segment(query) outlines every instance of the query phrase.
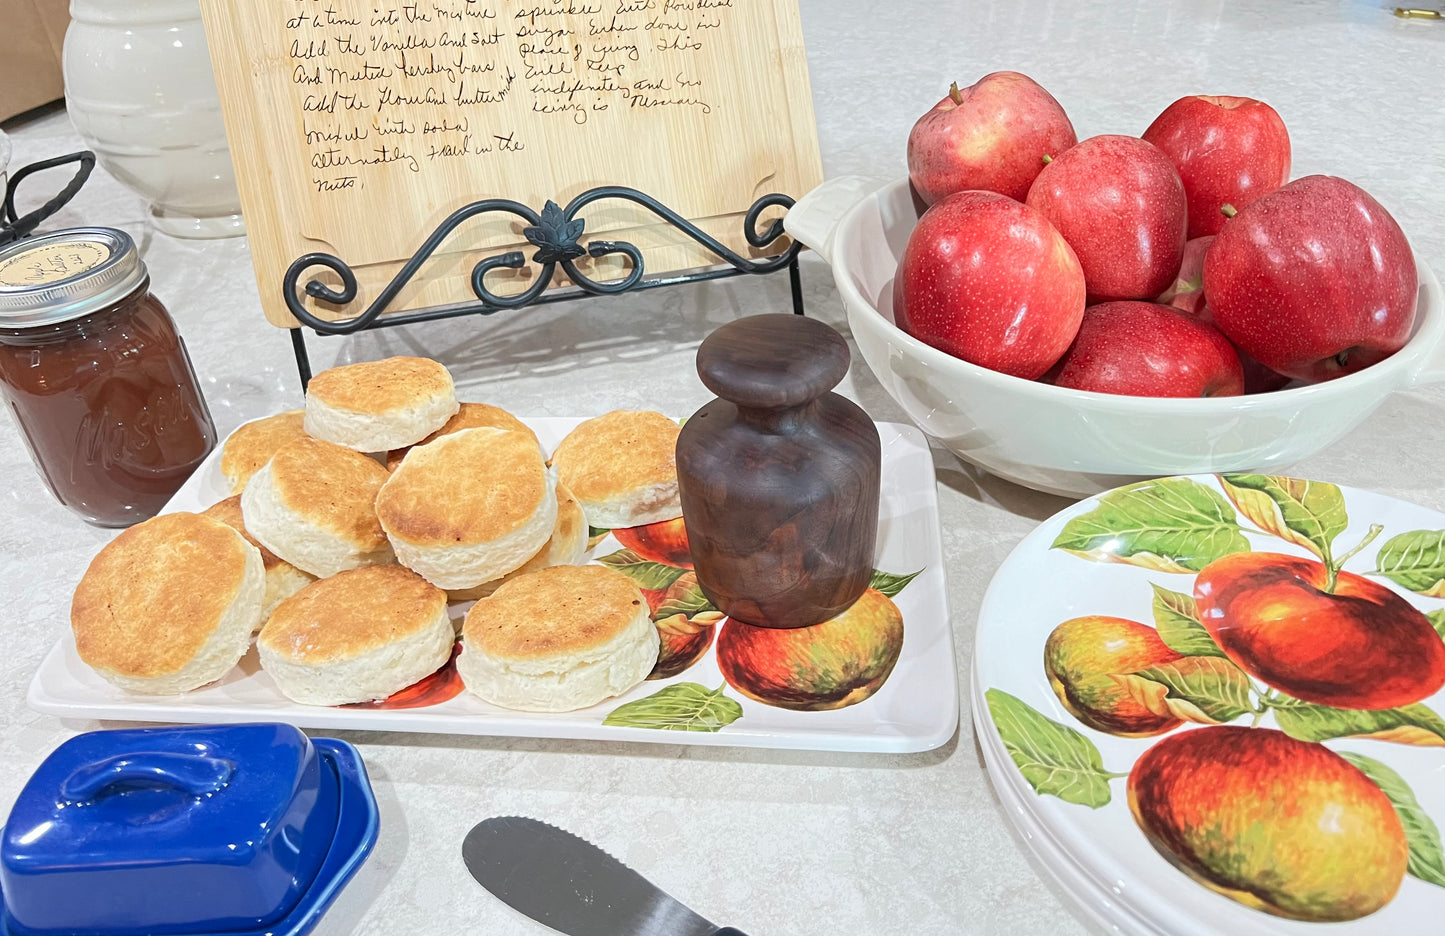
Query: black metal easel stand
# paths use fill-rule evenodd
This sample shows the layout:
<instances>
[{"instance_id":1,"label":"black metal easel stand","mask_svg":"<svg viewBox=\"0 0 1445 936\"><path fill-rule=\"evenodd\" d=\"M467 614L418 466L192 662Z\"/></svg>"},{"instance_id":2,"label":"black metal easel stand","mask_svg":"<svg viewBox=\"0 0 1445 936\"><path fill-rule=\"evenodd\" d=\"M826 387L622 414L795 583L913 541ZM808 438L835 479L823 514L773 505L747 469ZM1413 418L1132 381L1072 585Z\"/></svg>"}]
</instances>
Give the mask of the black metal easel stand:
<instances>
[{"instance_id":1,"label":"black metal easel stand","mask_svg":"<svg viewBox=\"0 0 1445 936\"><path fill-rule=\"evenodd\" d=\"M562 208L550 200L540 213L517 201L490 198L459 208L437 228L367 308L353 318L330 322L307 311L297 291L303 274L317 266L339 275L343 288L337 292L314 278L305 284L305 294L327 303L345 307L356 299L357 281L351 268L339 258L325 253L309 253L292 262L282 281L287 306L298 321L322 335L343 335L360 331L470 315L490 315L507 309L740 276L789 271L794 313L804 314L798 258L802 246L795 240L784 253L758 261L740 255L649 195L628 187L604 186L583 192ZM530 259L541 266L535 282L524 292L511 296L496 295L485 284L486 275L497 268L522 269L528 260L521 250L481 259L471 270L471 288L479 301L383 316L395 298L450 234L466 220L491 212L507 212L529 222L523 236L538 248ZM641 205L719 257L719 266L694 272L646 278L643 254L635 245L622 241L592 240L585 247L580 244L586 221L575 216L585 207L603 199L622 199ZM761 214L770 207L791 208L795 200L783 194L769 194L755 201L744 217L744 236L751 246L763 250L785 236L781 218L774 220L765 232L756 230ZM582 273L573 262L583 256L597 258L611 254L624 254L632 267L622 279L598 282ZM304 392L311 377L310 362L302 326L289 329ZM547 292L558 266L577 288Z\"/></svg>"}]
</instances>

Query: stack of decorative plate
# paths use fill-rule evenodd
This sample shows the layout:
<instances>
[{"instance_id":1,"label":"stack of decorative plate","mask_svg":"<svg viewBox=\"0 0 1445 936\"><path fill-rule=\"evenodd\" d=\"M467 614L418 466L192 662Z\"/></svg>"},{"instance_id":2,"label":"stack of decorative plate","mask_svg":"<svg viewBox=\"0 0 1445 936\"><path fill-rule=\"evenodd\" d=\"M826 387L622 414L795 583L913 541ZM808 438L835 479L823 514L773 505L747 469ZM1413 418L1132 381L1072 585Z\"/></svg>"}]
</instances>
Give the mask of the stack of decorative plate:
<instances>
[{"instance_id":1,"label":"stack of decorative plate","mask_svg":"<svg viewBox=\"0 0 1445 936\"><path fill-rule=\"evenodd\" d=\"M1437 823L1445 820L1445 516L1379 494L1263 474L1152 480L1083 501L1045 523L1022 542L994 578L983 604L974 659L973 696L976 728L993 783L1007 813L1039 860L1095 927L1121 934L1438 934L1445 919L1445 865Z\"/></svg>"}]
</instances>

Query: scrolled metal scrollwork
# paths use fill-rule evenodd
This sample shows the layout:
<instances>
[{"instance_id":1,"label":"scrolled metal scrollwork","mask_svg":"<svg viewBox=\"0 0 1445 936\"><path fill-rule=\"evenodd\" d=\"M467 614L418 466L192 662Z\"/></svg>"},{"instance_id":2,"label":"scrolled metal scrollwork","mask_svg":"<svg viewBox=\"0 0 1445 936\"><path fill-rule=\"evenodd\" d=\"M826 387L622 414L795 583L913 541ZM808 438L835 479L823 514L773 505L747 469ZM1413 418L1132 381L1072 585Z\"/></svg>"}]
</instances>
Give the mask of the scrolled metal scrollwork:
<instances>
[{"instance_id":1,"label":"scrolled metal scrollwork","mask_svg":"<svg viewBox=\"0 0 1445 936\"><path fill-rule=\"evenodd\" d=\"M516 295L504 296L494 292L485 284L488 274L501 269L519 270L529 263L523 250L483 258L471 268L470 283L479 304L448 308L444 315L483 314L524 307L539 301L552 282L559 264L566 277L587 295L613 295L644 286L645 262L641 249L625 241L593 240L581 245L587 222L577 215L592 204L607 199L621 199L643 207L700 244L739 274L762 274L775 272L793 265L802 246L796 242L779 255L756 260L740 255L658 200L638 190L621 186L602 186L578 195L563 208L549 200L540 213L517 201L491 198L463 206L445 219L362 313L336 322L322 319L306 308L297 290L304 276L319 267L335 273L342 282L339 292L314 278L305 283L304 294L333 305L346 306L356 300L358 286L351 267L333 254L307 253L292 263L282 280L286 306L300 323L326 335L350 334L374 326L424 264L459 226L473 218L493 212L510 213L528 224L522 234L536 249L529 260L540 267L535 283ZM757 230L762 214L771 207L791 208L795 200L784 194L771 194L756 200L744 217L744 237L753 248L765 249L786 235L780 217L765 230ZM627 258L628 272L616 280L597 280L579 270L575 262L585 255L594 259L618 254ZM716 273L673 278L668 283L716 277ZM427 313L408 314L407 321L425 320ZM301 360L303 349L298 343L298 359L304 375L308 369Z\"/></svg>"}]
</instances>

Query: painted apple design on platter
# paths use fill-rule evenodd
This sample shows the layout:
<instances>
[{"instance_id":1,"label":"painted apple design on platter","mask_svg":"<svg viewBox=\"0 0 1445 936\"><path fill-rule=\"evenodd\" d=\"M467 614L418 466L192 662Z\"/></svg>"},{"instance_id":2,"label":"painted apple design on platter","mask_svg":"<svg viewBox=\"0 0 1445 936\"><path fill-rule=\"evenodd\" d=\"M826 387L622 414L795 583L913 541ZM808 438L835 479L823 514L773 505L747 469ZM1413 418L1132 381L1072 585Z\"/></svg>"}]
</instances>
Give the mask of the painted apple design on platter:
<instances>
[{"instance_id":1,"label":"painted apple design on platter","mask_svg":"<svg viewBox=\"0 0 1445 936\"><path fill-rule=\"evenodd\" d=\"M693 565L684 522L681 516L673 520L665 521L638 527L612 530L613 534L624 548L632 550L645 560L685 569L692 569Z\"/></svg>"},{"instance_id":2,"label":"painted apple design on platter","mask_svg":"<svg viewBox=\"0 0 1445 936\"><path fill-rule=\"evenodd\" d=\"M1277 476L1228 474L1209 479L1169 478L1132 485L1104 495L1065 522L1052 547L1090 561L1127 565L1152 592L1153 625L1100 613L1055 624L1043 645L1043 673L1067 718L1056 721L1004 688L986 689L989 714L1011 759L1036 793L1097 810L1111 804L1111 783L1126 777L1129 814L1150 845L1174 867L1213 892L1261 912L1307 922L1344 922L1368 916L1388 905L1407 880L1445 889L1445 853L1437 827L1399 772L1349 744L1363 739L1432 750L1445 747L1445 721L1430 703L1445 689L1445 608L1425 604L1445 597L1445 530L1395 531L1374 553L1372 571L1345 570L1386 532L1382 524L1352 525L1344 491L1333 485ZM1147 739L1130 764L1109 766L1088 731L1125 739ZM1352 548L1337 552L1336 541L1353 528ZM1053 698L1031 687L1032 698L1048 708Z\"/></svg>"},{"instance_id":3,"label":"painted apple design on platter","mask_svg":"<svg viewBox=\"0 0 1445 936\"><path fill-rule=\"evenodd\" d=\"M1422 701L1445 687L1445 644L1424 614L1391 590L1364 577L1342 571L1332 578L1324 563L1300 557L1261 553L1226 555L1209 566L1197 577L1194 592L1203 625L1232 661L1252 676L1303 701L1349 709L1390 709Z\"/></svg>"},{"instance_id":4,"label":"painted apple design on platter","mask_svg":"<svg viewBox=\"0 0 1445 936\"><path fill-rule=\"evenodd\" d=\"M901 653L904 636L903 618L890 597L871 587L846 611L828 621L809 627L784 629L760 627L729 619L718 638L717 661L727 683L751 699L778 707L804 711L820 711L847 707L872 698L891 673Z\"/></svg>"},{"instance_id":5,"label":"painted apple design on platter","mask_svg":"<svg viewBox=\"0 0 1445 936\"><path fill-rule=\"evenodd\" d=\"M1183 658L1167 646L1152 627L1126 619L1092 615L1063 622L1050 635L1044 647L1044 663L1049 682L1065 708L1087 726L1121 737L1144 737L1163 733L1179 726L1183 721L1169 712L1154 711L1131 694L1127 685L1112 677L1116 674L1134 674L1156 664L1172 663Z\"/></svg>"},{"instance_id":6,"label":"painted apple design on platter","mask_svg":"<svg viewBox=\"0 0 1445 936\"><path fill-rule=\"evenodd\" d=\"M1133 765L1127 784L1130 811L1152 845L1175 866L1206 887L1256 909L1294 919L1319 922L1352 920L1375 912L1395 897L1407 870L1409 851L1404 828L1390 800L1376 783L1344 757L1321 744L1301 741L1277 730L1236 726L1213 726L1174 735L1155 744Z\"/></svg>"},{"instance_id":7,"label":"painted apple design on platter","mask_svg":"<svg viewBox=\"0 0 1445 936\"><path fill-rule=\"evenodd\" d=\"M684 525L681 519L611 532L624 548L596 560L629 576L645 596L660 639L660 654L649 680L664 681L683 675L707 660L710 649L723 683L714 688L691 682L671 683L651 696L622 705L607 716L604 724L669 730L718 731L745 715L743 707L725 693L735 690L754 702L800 712L832 710L859 704L873 697L889 678L902 650L903 618L893 600L923 570L901 575L876 570L865 595L842 615L814 627L789 630L756 627L727 619L703 595L692 567Z\"/></svg>"},{"instance_id":8,"label":"painted apple design on platter","mask_svg":"<svg viewBox=\"0 0 1445 936\"><path fill-rule=\"evenodd\" d=\"M701 590L694 572L688 570L665 590L649 590L646 594L654 623L658 629L660 641L659 658L648 680L666 679L684 672L701 659L712 645L717 626L726 616L713 607Z\"/></svg>"}]
</instances>

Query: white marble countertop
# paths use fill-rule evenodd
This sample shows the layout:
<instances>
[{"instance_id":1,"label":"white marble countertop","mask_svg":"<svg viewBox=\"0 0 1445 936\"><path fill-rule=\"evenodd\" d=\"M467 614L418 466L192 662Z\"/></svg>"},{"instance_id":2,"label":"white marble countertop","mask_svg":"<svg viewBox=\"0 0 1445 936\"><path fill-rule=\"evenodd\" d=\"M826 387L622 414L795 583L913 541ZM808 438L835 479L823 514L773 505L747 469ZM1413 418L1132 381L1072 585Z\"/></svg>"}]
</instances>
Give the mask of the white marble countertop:
<instances>
[{"instance_id":1,"label":"white marble countertop","mask_svg":"<svg viewBox=\"0 0 1445 936\"><path fill-rule=\"evenodd\" d=\"M1084 930L1031 864L1000 810L978 755L965 694L962 729L948 746L919 756L870 756L358 733L380 801L383 835L371 861L324 922L322 933L539 935L545 931L483 893L462 868L459 845L470 825L492 814L526 813L571 829L608 849L709 918L761 936L816 933L1072 935ZM1326 0L801 0L825 171L889 178L902 174L907 129L954 79L964 84L999 68L1029 72L1063 102L1081 137L1110 132L1138 134L1165 105L1187 93L1241 94L1266 99L1280 111L1292 132L1295 175L1331 172L1362 184L1394 213L1426 261L1445 270L1444 110L1438 100L1445 67L1445 22L1396 20L1385 3ZM524 415L592 415L623 406L689 412L708 398L691 369L700 337L736 316L788 307L786 277L712 284L346 338L312 340L316 365L402 352L434 356L453 369L467 398L484 399ZM288 337L262 320L245 241L184 242L149 232L140 200L100 172L52 226L90 222L124 227L142 242L158 293L179 321L220 431L300 402ZM0 671L0 807L6 810L37 763L68 735L98 726L37 715L24 706L25 689L42 656L67 626L69 596L91 556L111 535L86 526L49 499L10 420L0 420L0 613L6 647ZM1023 534L1066 503L992 478L935 449L959 671L966 687L976 614L990 575ZM1445 387L1398 394L1352 437L1296 468L1301 475L1375 489L1445 510ZM81 148L62 111L11 125L16 165ZM809 312L847 331L828 269L809 255L802 269ZM904 418L859 360L843 388L880 421Z\"/></svg>"}]
</instances>

